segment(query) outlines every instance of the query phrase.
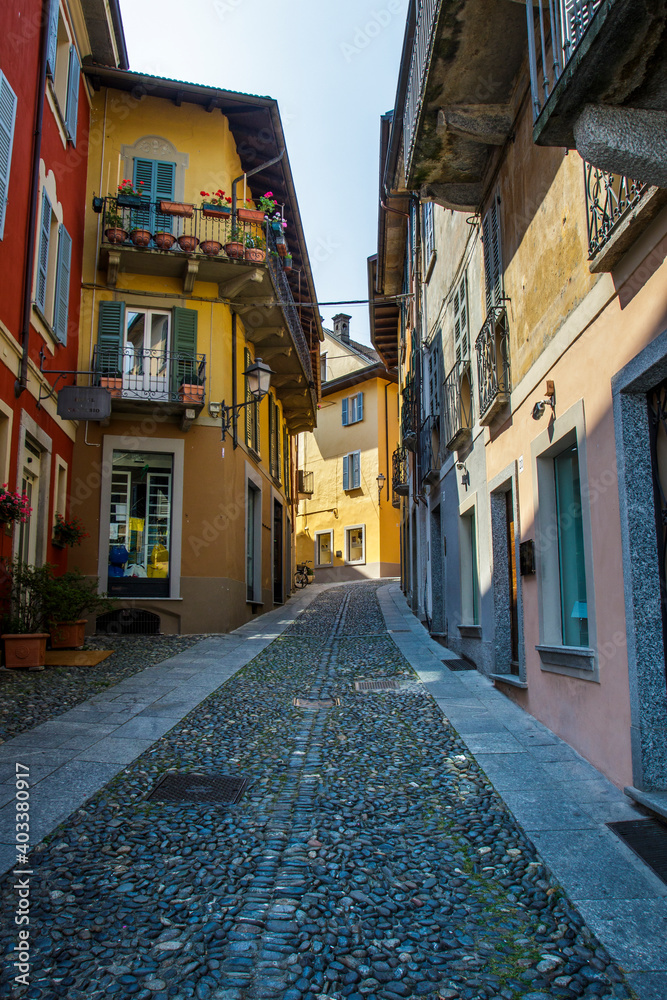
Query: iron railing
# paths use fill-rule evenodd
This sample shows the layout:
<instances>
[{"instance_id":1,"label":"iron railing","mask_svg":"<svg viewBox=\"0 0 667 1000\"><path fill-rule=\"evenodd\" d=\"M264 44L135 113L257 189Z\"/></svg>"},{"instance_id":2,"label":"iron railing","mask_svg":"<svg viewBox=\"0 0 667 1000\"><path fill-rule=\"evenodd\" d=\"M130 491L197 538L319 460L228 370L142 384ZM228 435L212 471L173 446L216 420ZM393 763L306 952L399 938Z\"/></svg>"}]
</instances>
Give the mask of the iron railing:
<instances>
[{"instance_id":1,"label":"iron railing","mask_svg":"<svg viewBox=\"0 0 667 1000\"><path fill-rule=\"evenodd\" d=\"M538 0L537 11L532 3L526 3L530 75L534 118L538 117L548 100L565 68L580 44L593 19L606 0Z\"/></svg>"},{"instance_id":2,"label":"iron railing","mask_svg":"<svg viewBox=\"0 0 667 1000\"><path fill-rule=\"evenodd\" d=\"M308 382L313 402L313 407L317 407L317 393L315 387L312 363L310 351L289 282L277 251L276 237L272 230L267 227L267 244L269 252L267 258L269 269L280 304L295 347Z\"/></svg>"},{"instance_id":3,"label":"iron railing","mask_svg":"<svg viewBox=\"0 0 667 1000\"><path fill-rule=\"evenodd\" d=\"M480 423L489 423L499 409L508 402L511 388L509 344L509 328L506 308L502 306L492 306L476 341L477 359L477 379L479 394Z\"/></svg>"},{"instance_id":4,"label":"iron railing","mask_svg":"<svg viewBox=\"0 0 667 1000\"><path fill-rule=\"evenodd\" d=\"M419 462L419 480L421 484L432 484L437 482L442 461L440 442L440 415L428 415L424 420L420 429L418 458Z\"/></svg>"},{"instance_id":5,"label":"iron railing","mask_svg":"<svg viewBox=\"0 0 667 1000\"><path fill-rule=\"evenodd\" d=\"M403 134L405 175L408 176L413 153L418 121L423 103L425 87L425 78L430 61L433 42L442 0L415 0L417 6L415 30L403 116Z\"/></svg>"},{"instance_id":6,"label":"iron railing","mask_svg":"<svg viewBox=\"0 0 667 1000\"><path fill-rule=\"evenodd\" d=\"M206 374L206 356L202 354L188 354L156 349L138 349L129 344L124 347L115 348L95 347L93 354L93 380L95 384L108 389L115 398L187 403L191 406L203 405L205 396Z\"/></svg>"},{"instance_id":7,"label":"iron railing","mask_svg":"<svg viewBox=\"0 0 667 1000\"><path fill-rule=\"evenodd\" d=\"M609 240L617 223L636 206L649 186L642 182L635 181L627 177L606 172L584 161L588 225L589 249L589 259L593 258Z\"/></svg>"},{"instance_id":8,"label":"iron railing","mask_svg":"<svg viewBox=\"0 0 667 1000\"><path fill-rule=\"evenodd\" d=\"M400 447L393 452L392 459L392 505L397 508L400 507L400 497L409 495L409 466L406 448Z\"/></svg>"},{"instance_id":9,"label":"iron railing","mask_svg":"<svg viewBox=\"0 0 667 1000\"><path fill-rule=\"evenodd\" d=\"M404 446L414 450L417 444L418 431L419 425L417 409L416 383L412 377L407 380L401 394L402 398L401 411L401 440Z\"/></svg>"},{"instance_id":10,"label":"iron railing","mask_svg":"<svg viewBox=\"0 0 667 1000\"><path fill-rule=\"evenodd\" d=\"M471 436L473 423L473 412L472 391L469 362L458 361L444 381L443 431L442 436L445 447L451 451L461 447Z\"/></svg>"}]
</instances>

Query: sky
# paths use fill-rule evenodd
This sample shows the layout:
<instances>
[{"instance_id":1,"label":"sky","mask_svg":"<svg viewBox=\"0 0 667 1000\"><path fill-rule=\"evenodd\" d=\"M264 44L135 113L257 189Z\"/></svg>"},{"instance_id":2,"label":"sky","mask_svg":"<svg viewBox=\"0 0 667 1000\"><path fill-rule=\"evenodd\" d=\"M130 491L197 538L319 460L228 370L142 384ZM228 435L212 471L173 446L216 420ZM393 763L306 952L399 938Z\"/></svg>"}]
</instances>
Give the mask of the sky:
<instances>
[{"instance_id":1,"label":"sky","mask_svg":"<svg viewBox=\"0 0 667 1000\"><path fill-rule=\"evenodd\" d=\"M189 0L187 7L179 0L120 0L131 70L274 98L279 104L319 303L368 298L366 261L377 249L377 232L380 116L393 108L408 0ZM323 306L320 311L328 328L336 312L351 314L351 338L370 344L368 306Z\"/></svg>"}]
</instances>

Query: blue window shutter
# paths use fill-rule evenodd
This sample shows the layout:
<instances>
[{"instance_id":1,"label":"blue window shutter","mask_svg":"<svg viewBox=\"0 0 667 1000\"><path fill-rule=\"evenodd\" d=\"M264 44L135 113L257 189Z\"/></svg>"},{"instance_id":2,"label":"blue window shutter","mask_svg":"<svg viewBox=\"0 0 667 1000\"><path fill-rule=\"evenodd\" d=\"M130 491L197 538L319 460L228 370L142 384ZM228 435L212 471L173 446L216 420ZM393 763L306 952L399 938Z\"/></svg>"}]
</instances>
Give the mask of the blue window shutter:
<instances>
[{"instance_id":1,"label":"blue window shutter","mask_svg":"<svg viewBox=\"0 0 667 1000\"><path fill-rule=\"evenodd\" d=\"M348 409L348 405L349 401L347 397L342 400L342 425L347 426L349 422Z\"/></svg>"},{"instance_id":2,"label":"blue window shutter","mask_svg":"<svg viewBox=\"0 0 667 1000\"><path fill-rule=\"evenodd\" d=\"M52 209L47 193L43 190L40 235L37 264L38 268L36 295L36 303L43 312L45 308L48 268L50 233Z\"/></svg>"},{"instance_id":3,"label":"blue window shutter","mask_svg":"<svg viewBox=\"0 0 667 1000\"><path fill-rule=\"evenodd\" d=\"M80 61L74 45L70 45L67 96L65 120L67 134L73 145L76 145L80 75Z\"/></svg>"},{"instance_id":4,"label":"blue window shutter","mask_svg":"<svg viewBox=\"0 0 667 1000\"><path fill-rule=\"evenodd\" d=\"M350 455L344 455L343 458L343 490L349 490L349 461Z\"/></svg>"},{"instance_id":5,"label":"blue window shutter","mask_svg":"<svg viewBox=\"0 0 667 1000\"><path fill-rule=\"evenodd\" d=\"M359 421L363 420L363 392L359 392L357 395L357 420Z\"/></svg>"},{"instance_id":6,"label":"blue window shutter","mask_svg":"<svg viewBox=\"0 0 667 1000\"><path fill-rule=\"evenodd\" d=\"M55 73L57 50L58 19L59 17L59 0L51 0L49 9L48 18L47 55L47 71L53 79Z\"/></svg>"},{"instance_id":7,"label":"blue window shutter","mask_svg":"<svg viewBox=\"0 0 667 1000\"><path fill-rule=\"evenodd\" d=\"M360 487L360 452L358 451L352 453L352 488L355 489Z\"/></svg>"},{"instance_id":8,"label":"blue window shutter","mask_svg":"<svg viewBox=\"0 0 667 1000\"><path fill-rule=\"evenodd\" d=\"M67 343L68 314L69 300L72 240L63 224L59 226L59 232L54 318L54 327L56 335L63 344Z\"/></svg>"},{"instance_id":9,"label":"blue window shutter","mask_svg":"<svg viewBox=\"0 0 667 1000\"><path fill-rule=\"evenodd\" d=\"M2 73L0 73L0 240L3 237L8 196L13 141L17 103L17 97Z\"/></svg>"},{"instance_id":10,"label":"blue window shutter","mask_svg":"<svg viewBox=\"0 0 667 1000\"><path fill-rule=\"evenodd\" d=\"M123 347L126 309L124 301L101 301L99 307L99 317L97 347L97 371L112 376L120 376L122 372L122 362L121 357Z\"/></svg>"}]
</instances>

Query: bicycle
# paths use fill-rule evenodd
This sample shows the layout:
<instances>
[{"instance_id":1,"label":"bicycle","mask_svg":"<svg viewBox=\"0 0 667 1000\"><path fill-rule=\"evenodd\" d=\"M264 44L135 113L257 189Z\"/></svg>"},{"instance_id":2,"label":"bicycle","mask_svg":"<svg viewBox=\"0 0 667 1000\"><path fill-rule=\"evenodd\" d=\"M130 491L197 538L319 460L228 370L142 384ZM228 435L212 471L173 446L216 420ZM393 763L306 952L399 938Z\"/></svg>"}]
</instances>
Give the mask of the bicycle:
<instances>
[{"instance_id":1,"label":"bicycle","mask_svg":"<svg viewBox=\"0 0 667 1000\"><path fill-rule=\"evenodd\" d=\"M307 573L307 563L311 561L309 559L303 563L297 564L294 582L297 589L302 589L313 582L314 576Z\"/></svg>"}]
</instances>

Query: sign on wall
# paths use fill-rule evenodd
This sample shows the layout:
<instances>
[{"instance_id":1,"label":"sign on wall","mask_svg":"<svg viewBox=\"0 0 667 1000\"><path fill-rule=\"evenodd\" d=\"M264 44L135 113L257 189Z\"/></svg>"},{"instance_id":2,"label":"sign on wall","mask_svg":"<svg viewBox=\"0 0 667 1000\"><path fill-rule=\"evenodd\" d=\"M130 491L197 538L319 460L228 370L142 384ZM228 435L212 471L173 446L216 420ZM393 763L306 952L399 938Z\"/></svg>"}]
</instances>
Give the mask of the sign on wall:
<instances>
[{"instance_id":1,"label":"sign on wall","mask_svg":"<svg viewBox=\"0 0 667 1000\"><path fill-rule=\"evenodd\" d=\"M109 417L111 413L111 394L107 389L100 387L80 387L72 386L62 388L58 393L57 412L62 419L83 420L103 420Z\"/></svg>"}]
</instances>

